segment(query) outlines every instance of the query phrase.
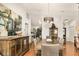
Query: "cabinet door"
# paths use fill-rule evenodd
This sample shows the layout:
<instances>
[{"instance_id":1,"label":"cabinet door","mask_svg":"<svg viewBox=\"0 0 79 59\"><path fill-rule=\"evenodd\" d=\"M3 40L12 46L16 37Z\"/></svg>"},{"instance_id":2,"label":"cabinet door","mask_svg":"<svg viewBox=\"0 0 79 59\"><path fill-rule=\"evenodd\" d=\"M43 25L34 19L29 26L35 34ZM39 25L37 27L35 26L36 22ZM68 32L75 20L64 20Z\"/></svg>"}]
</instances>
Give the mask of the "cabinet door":
<instances>
[{"instance_id":1,"label":"cabinet door","mask_svg":"<svg viewBox=\"0 0 79 59\"><path fill-rule=\"evenodd\" d=\"M29 48L29 42L28 38L24 38L23 41L22 49L23 48L22 50L25 51L23 50L28 50Z\"/></svg>"},{"instance_id":2,"label":"cabinet door","mask_svg":"<svg viewBox=\"0 0 79 59\"><path fill-rule=\"evenodd\" d=\"M26 39L23 39L23 43L22 47L23 49L22 48L23 51L26 50Z\"/></svg>"},{"instance_id":3,"label":"cabinet door","mask_svg":"<svg viewBox=\"0 0 79 59\"><path fill-rule=\"evenodd\" d=\"M29 50L29 37L26 37L26 49Z\"/></svg>"},{"instance_id":4,"label":"cabinet door","mask_svg":"<svg viewBox=\"0 0 79 59\"><path fill-rule=\"evenodd\" d=\"M18 55L21 51L21 39L17 39L16 42L16 54Z\"/></svg>"},{"instance_id":5,"label":"cabinet door","mask_svg":"<svg viewBox=\"0 0 79 59\"><path fill-rule=\"evenodd\" d=\"M15 45L11 47L11 56L15 56L16 55L15 50Z\"/></svg>"},{"instance_id":6,"label":"cabinet door","mask_svg":"<svg viewBox=\"0 0 79 59\"><path fill-rule=\"evenodd\" d=\"M15 51L16 47L16 40L12 40L10 43L10 48L11 46L10 50L11 48L11 56L15 56L16 54L16 49Z\"/></svg>"}]
</instances>

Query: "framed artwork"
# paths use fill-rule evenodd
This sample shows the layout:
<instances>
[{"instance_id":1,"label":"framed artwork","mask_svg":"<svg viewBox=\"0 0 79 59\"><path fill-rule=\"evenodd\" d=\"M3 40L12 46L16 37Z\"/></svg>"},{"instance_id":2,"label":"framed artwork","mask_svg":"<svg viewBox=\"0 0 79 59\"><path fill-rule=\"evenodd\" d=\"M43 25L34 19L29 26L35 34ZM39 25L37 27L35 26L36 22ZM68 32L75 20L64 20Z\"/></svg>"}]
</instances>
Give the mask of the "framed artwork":
<instances>
[{"instance_id":1,"label":"framed artwork","mask_svg":"<svg viewBox=\"0 0 79 59\"><path fill-rule=\"evenodd\" d=\"M16 17L14 22L15 30L16 31L21 31L22 25L22 17L20 16L19 15L17 19Z\"/></svg>"},{"instance_id":2,"label":"framed artwork","mask_svg":"<svg viewBox=\"0 0 79 59\"><path fill-rule=\"evenodd\" d=\"M3 26L4 26L6 30L8 33L9 34L10 32L10 35L15 35L16 34L16 31L21 31L22 29L22 17L11 10L3 5L1 5L0 8L0 27ZM14 34L11 33L15 32Z\"/></svg>"}]
</instances>

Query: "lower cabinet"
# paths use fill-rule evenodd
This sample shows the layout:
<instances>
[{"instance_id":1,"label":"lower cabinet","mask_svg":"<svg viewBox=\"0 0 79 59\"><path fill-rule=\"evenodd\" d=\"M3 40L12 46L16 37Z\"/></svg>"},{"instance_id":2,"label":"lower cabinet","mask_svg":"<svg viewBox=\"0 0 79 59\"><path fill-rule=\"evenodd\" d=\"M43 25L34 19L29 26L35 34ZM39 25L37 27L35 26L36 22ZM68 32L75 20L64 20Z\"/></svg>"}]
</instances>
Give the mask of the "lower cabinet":
<instances>
[{"instance_id":1,"label":"lower cabinet","mask_svg":"<svg viewBox=\"0 0 79 59\"><path fill-rule=\"evenodd\" d=\"M25 39L25 37L23 40L22 47L22 51L29 50L29 41L30 40L26 40L28 37L26 39ZM28 49L27 50L27 48L28 48Z\"/></svg>"},{"instance_id":2,"label":"lower cabinet","mask_svg":"<svg viewBox=\"0 0 79 59\"><path fill-rule=\"evenodd\" d=\"M16 49L15 47L16 55L17 55L21 53L22 51L21 52L22 47L21 49L22 44L21 43L23 42L20 42L24 39L17 39L16 42L16 46L15 44Z\"/></svg>"},{"instance_id":3,"label":"lower cabinet","mask_svg":"<svg viewBox=\"0 0 79 59\"><path fill-rule=\"evenodd\" d=\"M17 54L15 53L16 49L15 51L15 46L12 46L11 49L11 56L15 56Z\"/></svg>"},{"instance_id":4,"label":"lower cabinet","mask_svg":"<svg viewBox=\"0 0 79 59\"><path fill-rule=\"evenodd\" d=\"M22 37L11 40L8 40L0 41L0 45L1 43L0 47L0 49L2 45L2 49L3 51L2 52L0 51L3 55L4 56L15 56L22 55L28 51L29 49L29 36L25 37ZM3 43L5 44L2 44Z\"/></svg>"}]
</instances>

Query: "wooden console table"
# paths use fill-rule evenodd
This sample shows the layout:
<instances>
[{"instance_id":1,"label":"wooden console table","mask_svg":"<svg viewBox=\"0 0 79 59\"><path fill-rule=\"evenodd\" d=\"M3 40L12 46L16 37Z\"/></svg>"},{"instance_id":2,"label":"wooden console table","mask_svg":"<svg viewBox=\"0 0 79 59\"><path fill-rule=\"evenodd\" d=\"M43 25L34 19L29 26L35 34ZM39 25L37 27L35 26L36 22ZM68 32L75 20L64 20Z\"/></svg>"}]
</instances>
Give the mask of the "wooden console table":
<instances>
[{"instance_id":1,"label":"wooden console table","mask_svg":"<svg viewBox=\"0 0 79 59\"><path fill-rule=\"evenodd\" d=\"M4 56L14 56L23 55L23 53L27 52L29 49L29 36L9 36L5 37L0 37L0 54Z\"/></svg>"}]
</instances>

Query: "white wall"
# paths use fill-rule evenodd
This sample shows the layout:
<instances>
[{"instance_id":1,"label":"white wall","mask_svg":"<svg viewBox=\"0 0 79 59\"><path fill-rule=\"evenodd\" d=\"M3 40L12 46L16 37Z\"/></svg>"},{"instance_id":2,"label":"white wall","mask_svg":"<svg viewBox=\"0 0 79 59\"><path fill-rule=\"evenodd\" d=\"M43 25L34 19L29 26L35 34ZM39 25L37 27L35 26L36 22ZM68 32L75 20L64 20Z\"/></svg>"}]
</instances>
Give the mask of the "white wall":
<instances>
[{"instance_id":1,"label":"white wall","mask_svg":"<svg viewBox=\"0 0 79 59\"><path fill-rule=\"evenodd\" d=\"M59 36L62 40L63 38L63 18L60 16L56 17L56 15L54 19L55 24L58 29L58 38Z\"/></svg>"},{"instance_id":2,"label":"white wall","mask_svg":"<svg viewBox=\"0 0 79 59\"><path fill-rule=\"evenodd\" d=\"M71 24L68 24L67 28L66 26L67 32L66 31L67 35L66 33L67 38L67 42L68 41L74 42L75 30L75 21L71 22Z\"/></svg>"},{"instance_id":3,"label":"white wall","mask_svg":"<svg viewBox=\"0 0 79 59\"><path fill-rule=\"evenodd\" d=\"M42 39L46 39L46 36L49 36L49 23L47 23L43 21L42 24Z\"/></svg>"}]
</instances>

